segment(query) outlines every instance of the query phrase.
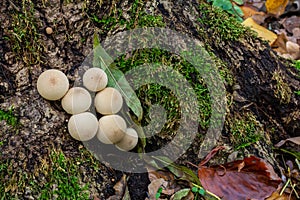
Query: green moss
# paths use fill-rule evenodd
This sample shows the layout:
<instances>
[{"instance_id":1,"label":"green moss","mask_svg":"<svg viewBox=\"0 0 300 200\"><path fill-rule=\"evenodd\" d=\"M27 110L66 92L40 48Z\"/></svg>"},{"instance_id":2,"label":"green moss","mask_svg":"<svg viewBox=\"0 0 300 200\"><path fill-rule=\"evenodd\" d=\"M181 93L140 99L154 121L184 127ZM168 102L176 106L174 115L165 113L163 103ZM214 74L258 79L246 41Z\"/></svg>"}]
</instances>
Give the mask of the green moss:
<instances>
[{"instance_id":1,"label":"green moss","mask_svg":"<svg viewBox=\"0 0 300 200\"><path fill-rule=\"evenodd\" d=\"M290 102L292 92L288 84L288 83L285 82L283 77L280 71L275 71L273 74L272 80L276 81L276 84L274 89L274 93L275 97L279 99L280 101L280 103L286 104Z\"/></svg>"},{"instance_id":2,"label":"green moss","mask_svg":"<svg viewBox=\"0 0 300 200\"><path fill-rule=\"evenodd\" d=\"M237 19L231 16L218 7L212 7L206 4L201 4L199 8L200 8L200 16L198 19L199 22L201 27L204 27L204 30L198 30L201 32L206 32L208 35L208 37L212 37L217 41L215 42L228 41L237 41L245 34L247 29L242 25L240 23Z\"/></svg>"},{"instance_id":3,"label":"green moss","mask_svg":"<svg viewBox=\"0 0 300 200\"><path fill-rule=\"evenodd\" d=\"M18 123L18 119L17 118L14 114L13 111L13 107L11 107L8 111L4 111L0 109L0 121L4 120L4 122L5 120L7 124L12 126L15 127L16 127Z\"/></svg>"},{"instance_id":4,"label":"green moss","mask_svg":"<svg viewBox=\"0 0 300 200\"><path fill-rule=\"evenodd\" d=\"M79 200L89 199L88 185L83 185L79 180L79 168L78 163L81 164L81 162L76 162L75 159L67 158L61 150L52 150L49 157L40 158L40 165L34 169L34 173L28 173L20 168L16 169L13 166L12 161L1 161L0 166L0 196L3 199L20 199L20 194L24 194L25 190L30 190L33 196L38 197L38 199L81 199ZM26 169L26 163L24 167Z\"/></svg>"},{"instance_id":5,"label":"green moss","mask_svg":"<svg viewBox=\"0 0 300 200\"><path fill-rule=\"evenodd\" d=\"M229 68L227 63L223 61L212 52L212 50L208 47L206 47L208 53L210 57L213 61L214 65L216 66L223 81L229 86L233 86L235 82L235 80L234 76Z\"/></svg>"},{"instance_id":6,"label":"green moss","mask_svg":"<svg viewBox=\"0 0 300 200\"><path fill-rule=\"evenodd\" d=\"M22 60L28 65L37 64L41 62L41 54L43 47L41 41L41 36L38 29L39 20L35 16L35 11L33 2L30 0L22 0L20 11L14 10L11 14L12 31L10 29L10 34L6 40L9 40L12 47L13 52L17 55L17 59Z\"/></svg>"},{"instance_id":7,"label":"green moss","mask_svg":"<svg viewBox=\"0 0 300 200\"><path fill-rule=\"evenodd\" d=\"M52 162L52 166L50 168L52 174L49 174L47 182L41 191L41 195L39 199L53 199L56 195L60 199L89 199L89 195L87 191L89 185L81 186L79 183L79 169L77 165L71 160L65 157L62 151L53 151L50 156Z\"/></svg>"},{"instance_id":8,"label":"green moss","mask_svg":"<svg viewBox=\"0 0 300 200\"><path fill-rule=\"evenodd\" d=\"M191 64L180 57L169 52L158 49L148 49L144 50L140 50L132 52L132 56L127 59L125 54L115 62L117 67L125 73L131 69L149 63L161 63L161 65L151 65L151 69L144 71L145 75L141 76L138 74L134 75L136 83L142 83L144 76L149 76L155 78L155 75L151 74L154 71L161 71L166 70L161 66L166 66L170 67L175 71L179 72L191 87L192 88L186 88L185 95L191 95L195 93L197 97L200 114L200 124L203 128L207 128L211 112L211 104L209 92L205 83L197 70ZM167 113L167 123L163 132L175 128L176 122L180 118L180 114L182 107L180 107L178 98L174 92L164 86L157 84L148 84L150 85L145 85L139 88L136 92L142 104L146 117L144 120L144 125L148 123L149 119L147 116L150 106L156 104L163 106ZM171 81L175 88L180 88L182 81L178 80L178 76L175 74L169 73L166 75L161 75L160 79L167 80L171 80ZM184 108L186 112L192 113L195 112L195 108Z\"/></svg>"},{"instance_id":9,"label":"green moss","mask_svg":"<svg viewBox=\"0 0 300 200\"><path fill-rule=\"evenodd\" d=\"M236 150L242 149L253 144L261 139L263 131L261 127L257 121L254 115L250 113L246 113L245 115L241 116L236 116L232 119L229 119L229 123L231 135L231 141L233 145Z\"/></svg>"},{"instance_id":10,"label":"green moss","mask_svg":"<svg viewBox=\"0 0 300 200\"><path fill-rule=\"evenodd\" d=\"M299 76L300 74L300 60L298 60L294 62L294 66L299 72Z\"/></svg>"},{"instance_id":11,"label":"green moss","mask_svg":"<svg viewBox=\"0 0 300 200\"><path fill-rule=\"evenodd\" d=\"M105 15L101 18L96 15L97 14L92 14L90 18L93 22L97 24L97 26L101 27L101 30L105 30L107 31L115 29L117 27L125 27L126 30L135 29L133 28L152 27L165 27L162 16L156 16L147 14L143 9L143 3L140 2L140 0L135 0L133 4L132 5L131 9L128 13L130 17L128 18L130 19L125 19L122 14L123 11L112 8L112 10L109 15Z\"/></svg>"}]
</instances>

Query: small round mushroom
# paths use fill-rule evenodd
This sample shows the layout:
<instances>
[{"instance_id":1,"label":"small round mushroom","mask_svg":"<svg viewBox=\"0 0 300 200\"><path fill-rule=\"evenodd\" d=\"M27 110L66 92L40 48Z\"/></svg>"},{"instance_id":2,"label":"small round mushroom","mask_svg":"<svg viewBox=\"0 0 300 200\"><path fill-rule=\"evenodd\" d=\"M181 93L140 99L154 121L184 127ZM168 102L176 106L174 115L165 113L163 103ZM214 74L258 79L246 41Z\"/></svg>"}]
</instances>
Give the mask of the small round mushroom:
<instances>
[{"instance_id":1,"label":"small round mushroom","mask_svg":"<svg viewBox=\"0 0 300 200\"><path fill-rule=\"evenodd\" d=\"M131 128L127 128L125 135L120 142L119 142L115 144L116 148L117 148L122 151L129 151L131 150L137 145L138 141L138 135L135 129Z\"/></svg>"},{"instance_id":2,"label":"small round mushroom","mask_svg":"<svg viewBox=\"0 0 300 200\"><path fill-rule=\"evenodd\" d=\"M97 137L102 143L107 144L114 144L120 141L124 137L127 127L125 120L120 116L118 115L106 115L108 116L104 116L99 119L99 126L97 134Z\"/></svg>"},{"instance_id":3,"label":"small round mushroom","mask_svg":"<svg viewBox=\"0 0 300 200\"><path fill-rule=\"evenodd\" d=\"M111 87L108 87L103 90L97 93L94 100L94 104L97 111L98 112L101 114L106 115L115 114L120 111L121 107L122 109L123 101L122 96L119 91Z\"/></svg>"},{"instance_id":4,"label":"small round mushroom","mask_svg":"<svg viewBox=\"0 0 300 200\"><path fill-rule=\"evenodd\" d=\"M43 72L39 77L37 81L37 89L40 95L44 98L48 100L58 100L62 98L65 95L69 88L69 83L68 79L64 73L58 70L54 69L50 69Z\"/></svg>"},{"instance_id":5,"label":"small round mushroom","mask_svg":"<svg viewBox=\"0 0 300 200\"><path fill-rule=\"evenodd\" d=\"M92 100L91 97L90 93L85 89L81 87L72 87L63 98L61 102L63 108L67 113L72 114L78 114L87 111L91 105Z\"/></svg>"},{"instance_id":6,"label":"small round mushroom","mask_svg":"<svg viewBox=\"0 0 300 200\"><path fill-rule=\"evenodd\" d=\"M93 92L97 92L104 89L106 87L108 80L106 73L102 69L98 68L90 68L84 73L83 78L83 85L89 90Z\"/></svg>"},{"instance_id":7,"label":"small round mushroom","mask_svg":"<svg viewBox=\"0 0 300 200\"><path fill-rule=\"evenodd\" d=\"M46 27L46 29L45 30L48 35L51 35L53 33L53 29L50 27Z\"/></svg>"},{"instance_id":8,"label":"small round mushroom","mask_svg":"<svg viewBox=\"0 0 300 200\"><path fill-rule=\"evenodd\" d=\"M75 139L79 141L87 141L93 138L96 134L98 130L98 121L96 117L96 116L89 112L85 112L78 114L74 115L73 114L69 120L68 125L68 130L71 136Z\"/></svg>"}]
</instances>

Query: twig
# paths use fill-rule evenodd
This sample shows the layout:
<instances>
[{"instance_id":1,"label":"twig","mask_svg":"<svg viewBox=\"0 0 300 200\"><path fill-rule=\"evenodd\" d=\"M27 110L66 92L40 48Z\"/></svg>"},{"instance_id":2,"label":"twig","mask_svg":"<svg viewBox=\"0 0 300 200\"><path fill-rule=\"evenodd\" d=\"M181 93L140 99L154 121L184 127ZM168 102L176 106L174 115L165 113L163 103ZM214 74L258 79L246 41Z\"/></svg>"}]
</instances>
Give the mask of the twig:
<instances>
[{"instance_id":1,"label":"twig","mask_svg":"<svg viewBox=\"0 0 300 200\"><path fill-rule=\"evenodd\" d=\"M290 177L282 189L279 194L281 196L289 184L291 180L290 181Z\"/></svg>"},{"instance_id":2,"label":"twig","mask_svg":"<svg viewBox=\"0 0 300 200\"><path fill-rule=\"evenodd\" d=\"M196 184L192 183L192 185L200 189L202 189L206 191L206 193L215 198L218 200L221 200L218 196L211 192L207 190L206 190L202 187Z\"/></svg>"},{"instance_id":3,"label":"twig","mask_svg":"<svg viewBox=\"0 0 300 200\"><path fill-rule=\"evenodd\" d=\"M14 9L18 11L19 12L20 12L20 8L15 5L11 0L8 0L12 7L14 7Z\"/></svg>"}]
</instances>

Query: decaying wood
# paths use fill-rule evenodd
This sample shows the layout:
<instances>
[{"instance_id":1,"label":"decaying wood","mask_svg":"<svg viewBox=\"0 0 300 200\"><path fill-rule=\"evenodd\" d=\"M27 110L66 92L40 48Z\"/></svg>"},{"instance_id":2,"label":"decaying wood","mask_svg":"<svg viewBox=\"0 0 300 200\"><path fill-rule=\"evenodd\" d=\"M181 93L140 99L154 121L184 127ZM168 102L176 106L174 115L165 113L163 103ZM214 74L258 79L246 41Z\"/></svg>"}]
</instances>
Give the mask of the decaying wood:
<instances>
[{"instance_id":1,"label":"decaying wood","mask_svg":"<svg viewBox=\"0 0 300 200\"><path fill-rule=\"evenodd\" d=\"M50 68L57 68L66 73L72 84L75 79L77 69L93 47L93 36L96 28L87 14L83 14L84 4L80 1L76 4L65 5L63 1L53 0L51 6L43 8L43 3L49 1L34 1L37 11L36 16L41 19L40 32L44 49L41 63L28 66L14 55L11 44L2 37L11 34L10 16L9 13L14 13L14 9L23 7L20 2L10 5L10 0L5 0L0 3L0 20L4 22L0 26L0 109L7 109L10 105L14 105L19 118L22 124L22 129L19 134L15 134L15 130L0 122L0 135L6 143L0 147L1 152L0 159L12 159L15 168L21 168L25 171L30 172L37 170L40 163L39 158L48 155L53 144L61 147L70 158L74 155L81 156L78 150L79 144L74 142L66 133L66 121L68 116L63 112L59 103L45 101L38 94L35 86L38 75L44 70ZM227 120L244 112L251 112L262 126L270 140L274 142L293 136L300 135L300 97L293 92L300 89L300 76L296 69L292 67L290 62L282 59L275 53L267 43L247 33L236 41L229 40L223 41L211 34L210 27L205 24L201 24L197 19L201 16L200 2L193 0L177 1L165 0L140 1L141 7L145 8L150 14L162 16L167 28L186 34L200 41L223 62L234 77L234 85L226 85L228 100L234 102L228 107ZM84 1L92 3L89 12L97 14L99 18L121 9L124 18L129 20L131 16L127 14L135 1L131 0L122 0L118 1L105 1L99 10L94 1ZM260 156L267 158L273 165L275 160L271 155L270 148L262 146L263 152ZM108 31L102 30L101 39L123 30L119 27ZM54 35L46 35L43 31L49 24L54 26ZM80 42L82 38L87 39L82 46ZM226 124L223 133L227 131ZM4 28L10 27L10 31ZM203 30L199 35L199 29Z\"/></svg>"}]
</instances>

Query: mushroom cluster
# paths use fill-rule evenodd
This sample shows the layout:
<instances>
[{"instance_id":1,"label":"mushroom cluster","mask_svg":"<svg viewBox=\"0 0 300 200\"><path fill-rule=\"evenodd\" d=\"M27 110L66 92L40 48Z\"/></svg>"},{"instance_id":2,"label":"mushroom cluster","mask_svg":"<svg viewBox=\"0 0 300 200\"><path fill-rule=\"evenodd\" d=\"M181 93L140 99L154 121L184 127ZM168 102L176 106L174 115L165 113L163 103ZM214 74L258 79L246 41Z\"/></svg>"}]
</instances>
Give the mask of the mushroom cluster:
<instances>
[{"instance_id":1,"label":"mushroom cluster","mask_svg":"<svg viewBox=\"0 0 300 200\"><path fill-rule=\"evenodd\" d=\"M58 70L53 69L47 70L40 75L37 82L37 90L41 96L48 100L57 100L61 99L61 103L62 107L67 113L72 115L69 120L68 125L68 131L73 138L80 141L86 141L90 140L96 136L99 141L105 144L113 144L118 149L124 151L130 151L138 144L138 133L132 128L128 128L126 122L121 116L117 114L121 109L123 105L123 98L119 91L111 87L107 87L108 79L107 75L101 68L89 68L84 74L82 78L84 87L74 87L69 89L69 83L65 74ZM94 100L94 106L96 110L101 116L99 120L89 110L92 104L92 98L90 92L96 92Z\"/></svg>"}]
</instances>

